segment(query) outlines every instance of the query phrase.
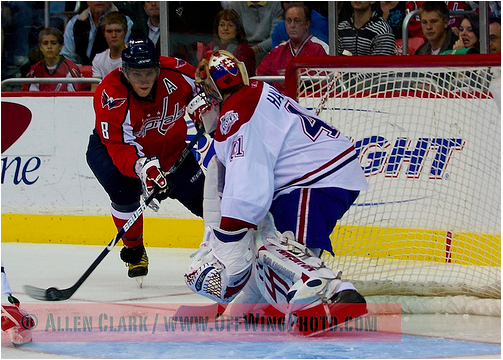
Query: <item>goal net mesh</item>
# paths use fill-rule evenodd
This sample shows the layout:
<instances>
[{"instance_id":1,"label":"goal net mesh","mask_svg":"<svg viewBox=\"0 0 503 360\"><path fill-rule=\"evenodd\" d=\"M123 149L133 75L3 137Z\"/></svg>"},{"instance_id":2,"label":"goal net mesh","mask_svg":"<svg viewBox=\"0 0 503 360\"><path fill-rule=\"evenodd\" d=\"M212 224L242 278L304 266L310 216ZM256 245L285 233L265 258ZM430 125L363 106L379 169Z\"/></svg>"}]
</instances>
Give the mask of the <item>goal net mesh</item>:
<instances>
[{"instance_id":1,"label":"goal net mesh","mask_svg":"<svg viewBox=\"0 0 503 360\"><path fill-rule=\"evenodd\" d=\"M415 60L429 57L341 57L301 58L288 68L286 82L286 92L351 139L371 188L361 193L355 203L340 221L332 235L335 257L327 255L324 260L331 268L342 270L344 278L352 281L364 296L461 296L485 299L501 299L501 196L500 192L501 152L500 61L491 55L466 56L460 64L460 56L446 56L434 62Z\"/></svg>"}]
</instances>

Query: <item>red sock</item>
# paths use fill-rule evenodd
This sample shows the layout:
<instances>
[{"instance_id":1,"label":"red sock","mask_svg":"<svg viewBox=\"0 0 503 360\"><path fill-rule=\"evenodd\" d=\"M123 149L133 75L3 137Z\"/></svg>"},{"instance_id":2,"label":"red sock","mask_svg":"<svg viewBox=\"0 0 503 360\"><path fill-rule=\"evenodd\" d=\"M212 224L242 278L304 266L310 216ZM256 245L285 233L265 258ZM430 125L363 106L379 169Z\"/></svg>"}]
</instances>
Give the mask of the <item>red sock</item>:
<instances>
[{"instance_id":1,"label":"red sock","mask_svg":"<svg viewBox=\"0 0 503 360\"><path fill-rule=\"evenodd\" d=\"M143 213L123 236L122 239L125 246L132 247L136 247L142 244L143 240ZM132 214L133 213L123 213L112 209L112 217L115 224L118 230L123 227L126 222L128 221Z\"/></svg>"}]
</instances>

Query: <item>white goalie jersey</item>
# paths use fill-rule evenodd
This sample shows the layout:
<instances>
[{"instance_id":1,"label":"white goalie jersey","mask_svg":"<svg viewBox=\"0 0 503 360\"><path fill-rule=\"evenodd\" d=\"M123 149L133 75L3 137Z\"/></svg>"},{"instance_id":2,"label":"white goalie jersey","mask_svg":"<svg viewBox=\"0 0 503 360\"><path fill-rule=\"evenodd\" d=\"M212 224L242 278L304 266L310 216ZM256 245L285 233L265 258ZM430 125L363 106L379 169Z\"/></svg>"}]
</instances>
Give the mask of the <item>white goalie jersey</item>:
<instances>
[{"instance_id":1,"label":"white goalie jersey","mask_svg":"<svg viewBox=\"0 0 503 360\"><path fill-rule=\"evenodd\" d=\"M347 137L300 106L296 101L279 93L274 87L259 81L251 80L250 85L240 89L238 93L230 96L222 105L221 115L215 135L215 150L218 158L225 167L225 183L221 204L221 215L257 225L266 215L274 198L300 187L317 188L334 187L357 191L366 190L368 186L353 145Z\"/></svg>"}]
</instances>

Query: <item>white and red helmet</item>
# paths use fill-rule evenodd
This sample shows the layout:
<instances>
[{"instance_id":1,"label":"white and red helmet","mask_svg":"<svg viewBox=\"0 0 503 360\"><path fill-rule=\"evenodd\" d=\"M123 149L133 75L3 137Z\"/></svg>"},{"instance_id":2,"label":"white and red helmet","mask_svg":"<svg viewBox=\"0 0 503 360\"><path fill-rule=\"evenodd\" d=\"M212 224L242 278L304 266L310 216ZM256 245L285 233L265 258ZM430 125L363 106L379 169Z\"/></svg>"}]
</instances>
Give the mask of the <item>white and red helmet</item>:
<instances>
[{"instance_id":1,"label":"white and red helmet","mask_svg":"<svg viewBox=\"0 0 503 360\"><path fill-rule=\"evenodd\" d=\"M199 64L196 73L196 82L202 84L205 92L212 97L214 97L219 101L223 101L222 91L241 84L248 85L249 80L246 68L243 63L236 59L232 53L224 50L209 50Z\"/></svg>"}]
</instances>

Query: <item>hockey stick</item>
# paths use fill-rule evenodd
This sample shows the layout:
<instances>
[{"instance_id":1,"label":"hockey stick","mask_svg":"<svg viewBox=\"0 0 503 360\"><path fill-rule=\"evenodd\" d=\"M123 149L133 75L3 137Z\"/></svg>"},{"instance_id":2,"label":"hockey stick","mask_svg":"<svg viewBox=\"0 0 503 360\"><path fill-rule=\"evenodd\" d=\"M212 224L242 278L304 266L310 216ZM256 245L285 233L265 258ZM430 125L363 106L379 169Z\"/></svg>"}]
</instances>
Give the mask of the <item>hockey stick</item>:
<instances>
[{"instance_id":1,"label":"hockey stick","mask_svg":"<svg viewBox=\"0 0 503 360\"><path fill-rule=\"evenodd\" d=\"M84 282L114 247L121 238L137 220L158 193L160 189L156 187L154 190L133 214L106 247L73 286L65 289L59 289L52 287L46 289L39 288L29 285L22 286L27 295L35 299L45 301L57 301L66 300L70 298ZM168 170L167 175L175 172L191 151L193 147L199 139L204 133L204 128L202 127L185 147L180 156L173 166Z\"/></svg>"}]
</instances>

